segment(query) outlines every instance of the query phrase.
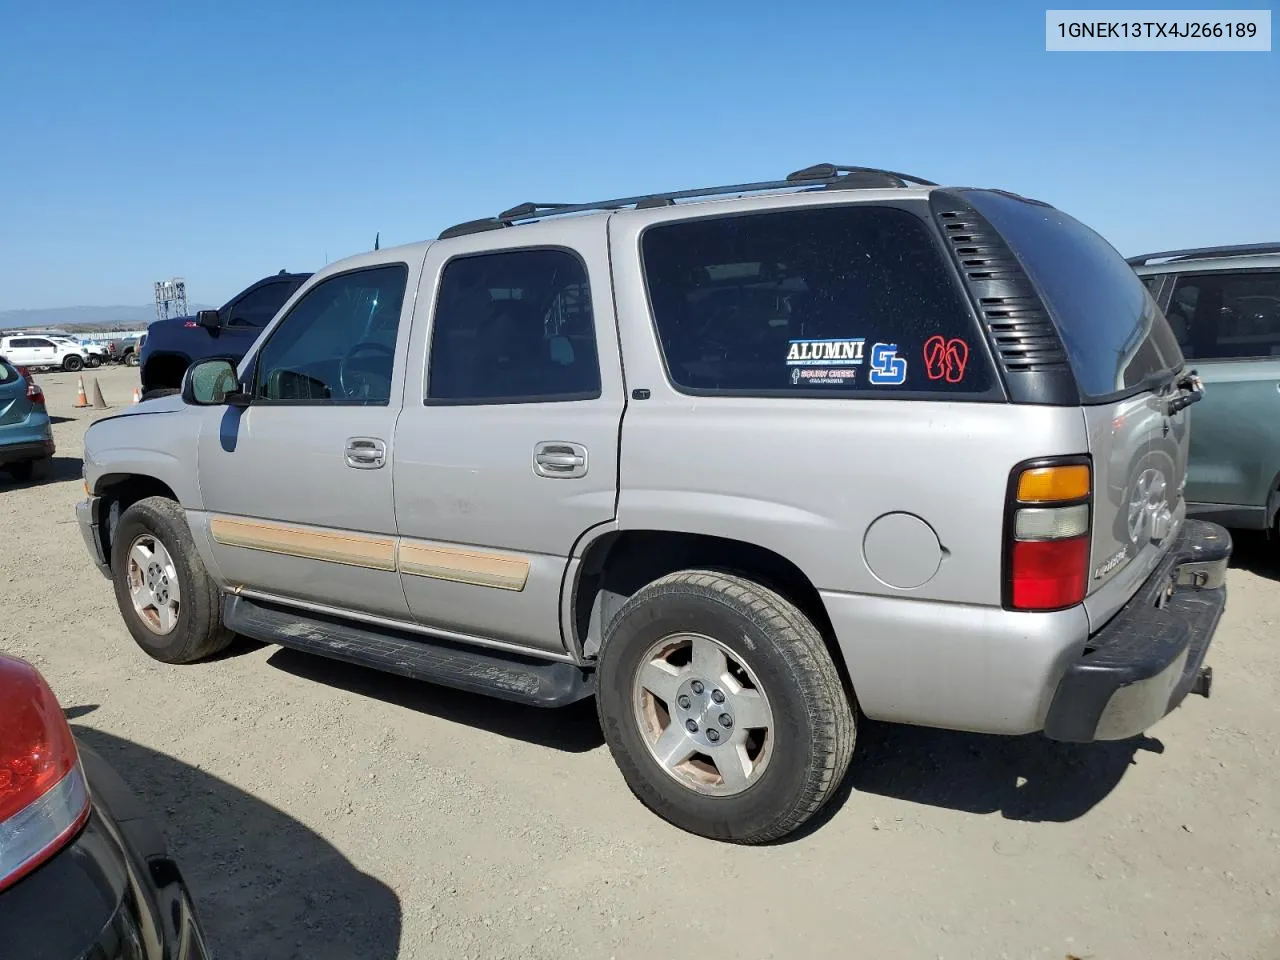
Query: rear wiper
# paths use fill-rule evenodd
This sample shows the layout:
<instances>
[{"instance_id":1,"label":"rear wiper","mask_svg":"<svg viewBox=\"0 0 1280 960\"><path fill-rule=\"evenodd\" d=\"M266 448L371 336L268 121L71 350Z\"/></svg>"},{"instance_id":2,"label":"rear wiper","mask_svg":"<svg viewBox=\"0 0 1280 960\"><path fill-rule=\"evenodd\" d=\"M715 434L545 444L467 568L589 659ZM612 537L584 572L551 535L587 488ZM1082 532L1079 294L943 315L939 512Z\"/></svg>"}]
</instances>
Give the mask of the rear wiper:
<instances>
[{"instance_id":1,"label":"rear wiper","mask_svg":"<svg viewBox=\"0 0 1280 960\"><path fill-rule=\"evenodd\" d=\"M1202 399L1204 394L1204 387L1203 383L1195 370L1190 370L1175 383L1180 393L1169 400L1169 415L1173 415Z\"/></svg>"}]
</instances>

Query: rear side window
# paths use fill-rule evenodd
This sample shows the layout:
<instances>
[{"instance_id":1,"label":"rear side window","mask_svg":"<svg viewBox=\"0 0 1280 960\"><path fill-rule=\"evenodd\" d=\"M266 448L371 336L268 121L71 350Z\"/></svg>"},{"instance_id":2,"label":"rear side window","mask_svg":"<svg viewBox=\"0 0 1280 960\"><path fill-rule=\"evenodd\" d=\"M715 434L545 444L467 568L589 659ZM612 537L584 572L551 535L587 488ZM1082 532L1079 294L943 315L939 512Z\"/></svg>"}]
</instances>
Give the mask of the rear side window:
<instances>
[{"instance_id":1,"label":"rear side window","mask_svg":"<svg viewBox=\"0 0 1280 960\"><path fill-rule=\"evenodd\" d=\"M233 304L227 322L229 326L264 327L270 322L300 285L300 281L279 281L266 284L250 292Z\"/></svg>"},{"instance_id":2,"label":"rear side window","mask_svg":"<svg viewBox=\"0 0 1280 960\"><path fill-rule=\"evenodd\" d=\"M672 383L681 391L758 395L815 395L885 397L940 393L958 397L987 395L995 385L984 343L925 223L905 210L861 204L797 209L667 223L647 228L642 239L643 264L654 321Z\"/></svg>"},{"instance_id":3,"label":"rear side window","mask_svg":"<svg viewBox=\"0 0 1280 960\"><path fill-rule=\"evenodd\" d=\"M1168 319L1186 356L1192 359L1240 359L1280 357L1280 272L1259 271L1227 274L1185 274L1177 276L1167 312Z\"/></svg>"},{"instance_id":4,"label":"rear side window","mask_svg":"<svg viewBox=\"0 0 1280 960\"><path fill-rule=\"evenodd\" d=\"M0 358L0 384L8 383L18 378L19 375L16 369L7 363L4 359Z\"/></svg>"},{"instance_id":5,"label":"rear side window","mask_svg":"<svg viewBox=\"0 0 1280 960\"><path fill-rule=\"evenodd\" d=\"M985 191L973 191L965 196L1001 234L1037 288L1063 342L1078 388L1086 398L1096 401L1106 400L1150 386L1181 366L1184 360L1167 322L1143 282L1110 244L1082 223L1056 209L1013 196Z\"/></svg>"}]
</instances>

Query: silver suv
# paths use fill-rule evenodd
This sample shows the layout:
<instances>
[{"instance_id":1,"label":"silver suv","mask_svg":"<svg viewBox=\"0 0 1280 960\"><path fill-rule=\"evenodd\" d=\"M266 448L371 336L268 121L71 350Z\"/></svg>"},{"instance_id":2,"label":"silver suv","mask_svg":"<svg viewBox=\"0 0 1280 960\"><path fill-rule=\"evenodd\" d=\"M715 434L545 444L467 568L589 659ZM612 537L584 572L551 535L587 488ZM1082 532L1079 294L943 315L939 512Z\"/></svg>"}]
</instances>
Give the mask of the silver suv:
<instances>
[{"instance_id":1,"label":"silver suv","mask_svg":"<svg viewBox=\"0 0 1280 960\"><path fill-rule=\"evenodd\" d=\"M996 190L949 189L893 172L819 164L780 180L568 206L527 204L446 230L437 240L367 253L328 266L296 291L240 363L211 358L189 369L180 395L142 403L93 425L86 436L82 532L138 645L162 662L191 662L223 648L233 632L366 666L525 703L560 706L594 694L606 740L631 790L658 815L695 834L751 844L795 831L838 789L854 749L855 717L1080 742L1133 736L1161 718L1190 692L1209 693L1205 653L1224 606L1229 537L1220 527L1183 518L1189 406L1202 395L1163 316L1126 262L1094 232L1048 205Z\"/></svg>"}]
</instances>

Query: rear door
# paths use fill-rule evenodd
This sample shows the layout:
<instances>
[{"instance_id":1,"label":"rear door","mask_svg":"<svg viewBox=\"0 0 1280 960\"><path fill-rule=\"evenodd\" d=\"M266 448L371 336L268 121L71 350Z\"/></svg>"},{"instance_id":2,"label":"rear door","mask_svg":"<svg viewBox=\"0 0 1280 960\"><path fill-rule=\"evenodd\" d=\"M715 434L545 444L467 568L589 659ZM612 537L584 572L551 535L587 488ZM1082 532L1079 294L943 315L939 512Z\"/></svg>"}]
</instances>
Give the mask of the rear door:
<instances>
[{"instance_id":1,"label":"rear door","mask_svg":"<svg viewBox=\"0 0 1280 960\"><path fill-rule=\"evenodd\" d=\"M1169 407L1184 360L1170 326L1144 284L1114 248L1090 228L1058 210L1005 194L978 192L972 202L1000 232L1032 279L1059 333L1081 396L1093 465L1093 505L1089 595L1085 607L1095 628L1111 617L1158 564L1185 512L1184 495L1191 419L1187 408L1171 415Z\"/></svg>"},{"instance_id":2,"label":"rear door","mask_svg":"<svg viewBox=\"0 0 1280 960\"><path fill-rule=\"evenodd\" d=\"M1266 508L1280 471L1280 269L1175 273L1170 279L1166 312L1190 366L1194 367L1206 385L1205 398L1195 407L1186 498L1197 513L1218 516L1227 525L1265 526L1268 520Z\"/></svg>"},{"instance_id":3,"label":"rear door","mask_svg":"<svg viewBox=\"0 0 1280 960\"><path fill-rule=\"evenodd\" d=\"M404 591L414 618L427 627L563 654L559 607L566 565L583 533L614 518L617 493L619 427L625 404L603 218L555 224L555 246L540 246L538 225L522 226L518 232L531 246L502 249L492 233L433 245L426 256L411 355L424 361L411 371L395 439L394 472L395 511L401 535L399 561Z\"/></svg>"}]
</instances>

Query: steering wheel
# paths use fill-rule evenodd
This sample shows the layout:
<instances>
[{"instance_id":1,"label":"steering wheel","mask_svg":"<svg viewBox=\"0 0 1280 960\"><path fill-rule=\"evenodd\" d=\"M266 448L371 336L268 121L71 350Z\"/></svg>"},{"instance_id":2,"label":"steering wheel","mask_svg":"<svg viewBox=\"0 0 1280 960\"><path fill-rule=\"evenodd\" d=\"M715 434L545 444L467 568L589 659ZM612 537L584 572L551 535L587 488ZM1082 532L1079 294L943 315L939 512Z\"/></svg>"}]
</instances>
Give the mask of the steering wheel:
<instances>
[{"instance_id":1,"label":"steering wheel","mask_svg":"<svg viewBox=\"0 0 1280 960\"><path fill-rule=\"evenodd\" d=\"M345 398L356 398L360 391L368 388L368 382L363 380L364 374L360 373L361 383L348 385L348 367L359 353L382 353L393 365L395 349L377 341L360 341L353 345L341 360L338 369L338 378L340 390Z\"/></svg>"}]
</instances>

